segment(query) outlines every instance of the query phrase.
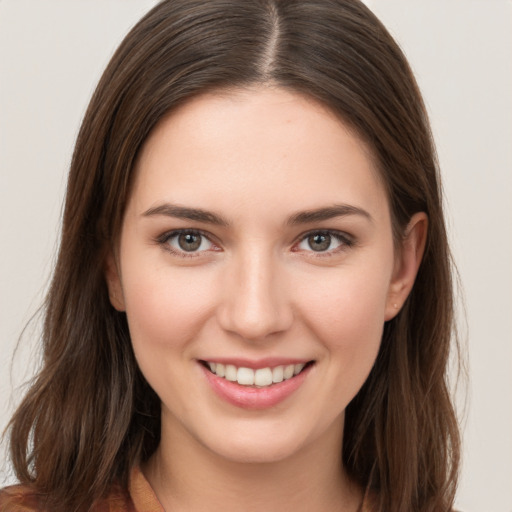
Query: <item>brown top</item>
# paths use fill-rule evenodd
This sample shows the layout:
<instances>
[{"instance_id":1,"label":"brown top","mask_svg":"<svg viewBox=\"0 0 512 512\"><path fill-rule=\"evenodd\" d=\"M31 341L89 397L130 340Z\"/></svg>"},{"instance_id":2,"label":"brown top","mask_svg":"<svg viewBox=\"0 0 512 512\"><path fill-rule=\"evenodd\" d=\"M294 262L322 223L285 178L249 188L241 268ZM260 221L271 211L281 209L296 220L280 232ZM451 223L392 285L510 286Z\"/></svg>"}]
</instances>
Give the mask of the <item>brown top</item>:
<instances>
[{"instance_id":1,"label":"brown top","mask_svg":"<svg viewBox=\"0 0 512 512\"><path fill-rule=\"evenodd\" d=\"M165 512L149 483L144 476L142 472L137 468L132 473L129 486L129 491L135 511L140 512ZM119 512L116 510L112 510L108 512Z\"/></svg>"},{"instance_id":2,"label":"brown top","mask_svg":"<svg viewBox=\"0 0 512 512\"><path fill-rule=\"evenodd\" d=\"M108 497L97 504L94 508L93 512L165 512L149 483L139 468L135 468L132 472L129 485L128 494L119 486L114 487ZM42 495L28 486L16 485L0 490L0 512L44 512L44 506L42 506ZM361 512L370 512L369 505L366 499L360 508Z\"/></svg>"},{"instance_id":3,"label":"brown top","mask_svg":"<svg viewBox=\"0 0 512 512\"><path fill-rule=\"evenodd\" d=\"M153 491L150 485L138 467L132 471L130 479L128 494L120 486L114 486L108 497L98 503L93 510L95 512L165 512ZM0 491L0 512L44 512L43 496L29 486L23 485L15 485L4 489Z\"/></svg>"}]
</instances>

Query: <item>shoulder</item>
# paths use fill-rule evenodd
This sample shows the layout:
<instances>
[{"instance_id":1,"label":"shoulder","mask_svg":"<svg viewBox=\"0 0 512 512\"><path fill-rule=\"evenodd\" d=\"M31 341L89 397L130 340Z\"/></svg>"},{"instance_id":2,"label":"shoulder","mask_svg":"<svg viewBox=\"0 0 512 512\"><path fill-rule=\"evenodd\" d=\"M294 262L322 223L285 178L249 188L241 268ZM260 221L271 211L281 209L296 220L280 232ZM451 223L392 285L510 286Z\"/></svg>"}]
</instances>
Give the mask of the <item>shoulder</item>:
<instances>
[{"instance_id":1,"label":"shoulder","mask_svg":"<svg viewBox=\"0 0 512 512\"><path fill-rule=\"evenodd\" d=\"M0 511L5 512L30 512L42 510L42 495L28 485L14 485L0 490Z\"/></svg>"},{"instance_id":2,"label":"shoulder","mask_svg":"<svg viewBox=\"0 0 512 512\"><path fill-rule=\"evenodd\" d=\"M45 503L45 495L28 485L14 485L0 490L0 512L48 512ZM133 503L129 495L119 485L114 485L107 497L98 501L93 507L91 512L136 512Z\"/></svg>"}]
</instances>

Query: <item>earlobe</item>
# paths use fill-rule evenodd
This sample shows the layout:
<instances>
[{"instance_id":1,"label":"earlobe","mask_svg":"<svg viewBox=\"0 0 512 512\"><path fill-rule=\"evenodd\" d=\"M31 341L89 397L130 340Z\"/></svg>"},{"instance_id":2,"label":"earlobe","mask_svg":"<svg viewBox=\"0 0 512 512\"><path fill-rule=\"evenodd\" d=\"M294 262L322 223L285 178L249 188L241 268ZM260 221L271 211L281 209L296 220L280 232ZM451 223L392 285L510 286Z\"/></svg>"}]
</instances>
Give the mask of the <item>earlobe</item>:
<instances>
[{"instance_id":1,"label":"earlobe","mask_svg":"<svg viewBox=\"0 0 512 512\"><path fill-rule=\"evenodd\" d=\"M426 213L422 212L418 212L412 216L410 221L406 229L396 260L392 280L390 284L387 301L385 315L385 321L389 320L395 317L398 313L413 287L419 267L421 263L425 248L427 236L428 220Z\"/></svg>"},{"instance_id":2,"label":"earlobe","mask_svg":"<svg viewBox=\"0 0 512 512\"><path fill-rule=\"evenodd\" d=\"M113 252L110 250L105 260L105 269L104 273L109 293L109 298L112 305L117 311L125 311L124 295L123 293L118 265Z\"/></svg>"}]
</instances>

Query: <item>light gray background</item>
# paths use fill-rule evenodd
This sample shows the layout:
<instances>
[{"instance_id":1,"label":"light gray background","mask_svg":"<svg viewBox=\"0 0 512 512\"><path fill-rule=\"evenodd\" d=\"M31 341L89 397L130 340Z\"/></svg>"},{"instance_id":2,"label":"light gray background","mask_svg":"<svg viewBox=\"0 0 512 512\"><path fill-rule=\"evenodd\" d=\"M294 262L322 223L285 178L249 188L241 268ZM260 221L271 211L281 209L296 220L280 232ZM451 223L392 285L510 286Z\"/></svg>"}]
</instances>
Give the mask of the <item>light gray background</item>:
<instances>
[{"instance_id":1,"label":"light gray background","mask_svg":"<svg viewBox=\"0 0 512 512\"><path fill-rule=\"evenodd\" d=\"M416 73L431 116L444 176L447 211L453 248L462 279L466 303L467 333L470 366L469 407L465 419L464 467L456 506L466 512L512 512L512 119L512 2L508 0L367 0L402 45ZM11 361L20 331L42 301L55 254L65 178L77 129L89 98L105 64L128 29L156 0L0 0L0 430L4 427L22 391L17 387L31 376L37 361L37 325L27 330L11 368ZM13 481L3 453L0 449L0 483Z\"/></svg>"}]
</instances>

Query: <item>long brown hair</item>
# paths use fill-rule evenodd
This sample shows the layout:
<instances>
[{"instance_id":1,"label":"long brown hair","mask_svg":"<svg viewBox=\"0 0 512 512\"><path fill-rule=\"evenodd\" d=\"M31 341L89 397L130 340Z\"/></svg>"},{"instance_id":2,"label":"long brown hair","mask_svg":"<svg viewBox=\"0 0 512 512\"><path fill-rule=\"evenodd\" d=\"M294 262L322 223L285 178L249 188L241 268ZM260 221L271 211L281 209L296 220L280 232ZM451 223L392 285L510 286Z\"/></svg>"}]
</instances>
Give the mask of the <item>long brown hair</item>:
<instances>
[{"instance_id":1,"label":"long brown hair","mask_svg":"<svg viewBox=\"0 0 512 512\"><path fill-rule=\"evenodd\" d=\"M104 255L119 233L138 151L160 119L188 99L209 90L269 83L312 97L329 108L353 128L369 145L386 186L397 242L414 212L425 211L429 218L427 248L413 289L398 317L386 323L380 352L367 382L347 408L342 457L348 472L358 483L377 497L376 511L410 512L447 511L452 508L459 462L459 432L447 385L447 365L453 331L452 281L437 162L425 108L414 77L401 50L377 18L359 0L170 0L161 2L133 28L113 56L91 100L76 143L69 176L59 256L45 307L43 366L10 423L11 459L20 482L33 484L46 498L47 507L55 512L86 511L117 482L126 487L130 469L148 458L158 446L160 435L160 402L136 366L125 316L111 306L104 277Z\"/></svg>"}]
</instances>

